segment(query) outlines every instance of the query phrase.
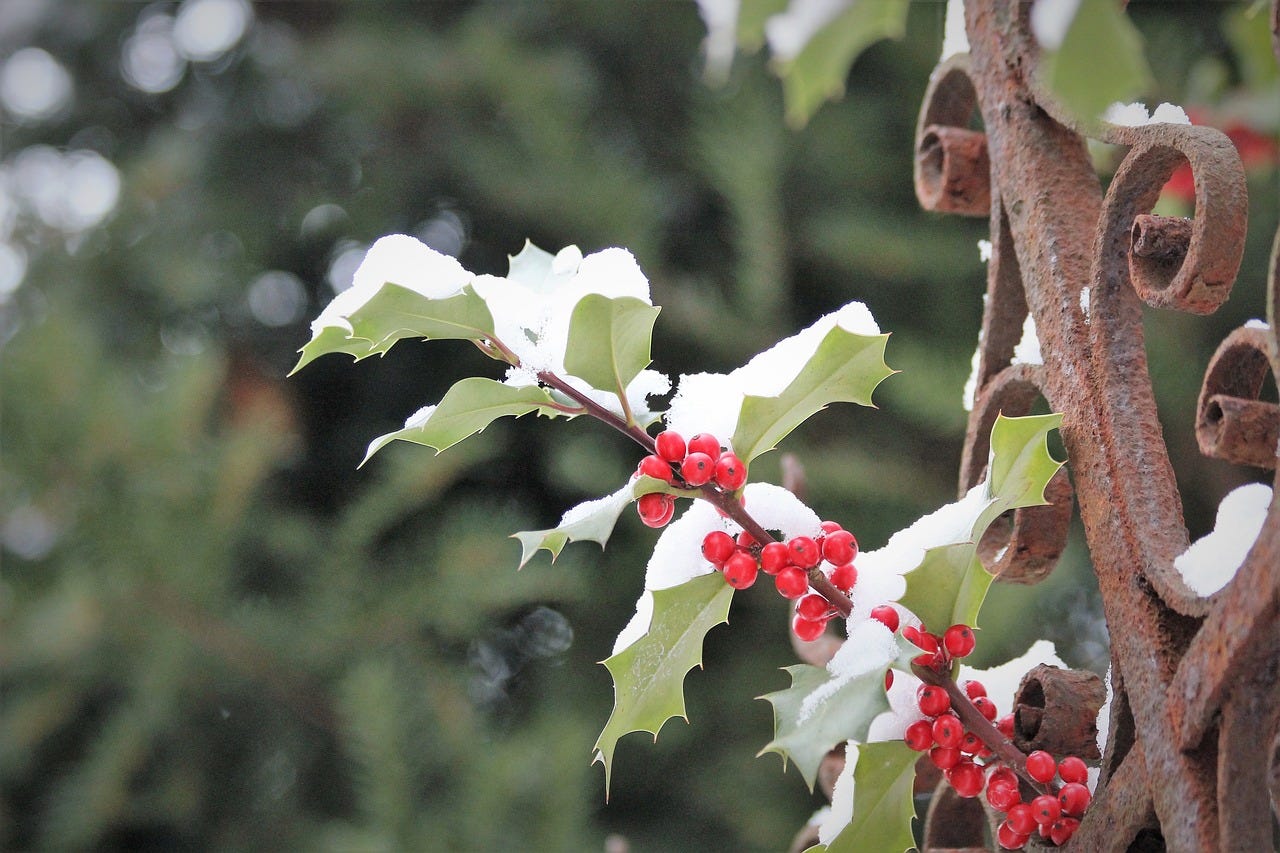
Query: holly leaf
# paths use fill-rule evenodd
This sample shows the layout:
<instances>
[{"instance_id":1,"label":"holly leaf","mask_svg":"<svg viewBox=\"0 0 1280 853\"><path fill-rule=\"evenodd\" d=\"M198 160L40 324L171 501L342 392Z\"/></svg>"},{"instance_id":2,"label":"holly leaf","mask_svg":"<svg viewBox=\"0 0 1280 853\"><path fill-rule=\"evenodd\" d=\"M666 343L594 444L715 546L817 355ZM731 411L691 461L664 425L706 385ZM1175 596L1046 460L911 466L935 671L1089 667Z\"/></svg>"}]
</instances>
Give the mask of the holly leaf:
<instances>
[{"instance_id":1,"label":"holly leaf","mask_svg":"<svg viewBox=\"0 0 1280 853\"><path fill-rule=\"evenodd\" d=\"M608 298L600 294L588 294L577 303L571 316L564 366L568 373L586 380L593 388L623 396L628 385L651 362L650 347L653 326L660 309L633 297Z\"/></svg>"},{"instance_id":2,"label":"holly leaf","mask_svg":"<svg viewBox=\"0 0 1280 853\"><path fill-rule=\"evenodd\" d=\"M1060 413L1016 418L998 416L992 430L988 481L983 485L986 500L973 501L972 519L967 539L928 549L919 565L905 574L906 590L899 602L918 616L931 630L940 631L953 624L975 625L983 601L993 579L976 556L976 543L989 524L1004 512L1021 507L1044 504L1044 488L1063 463L1053 459L1047 448L1047 434L1062 423Z\"/></svg>"},{"instance_id":3,"label":"holly leaf","mask_svg":"<svg viewBox=\"0 0 1280 853\"><path fill-rule=\"evenodd\" d=\"M552 417L562 414L548 405L553 402L547 391L539 386L512 387L483 377L470 377L455 383L436 406L425 410L425 418L411 418L412 424L377 438L370 444L361 466L379 450L393 440L403 440L434 448L438 453L483 429L499 417L524 415L535 410Z\"/></svg>"},{"instance_id":4,"label":"holly leaf","mask_svg":"<svg viewBox=\"0 0 1280 853\"><path fill-rule=\"evenodd\" d=\"M440 299L426 297L416 291L387 282L346 318L352 330L350 334L338 326L326 326L300 350L301 356L291 374L321 355L336 352L348 353L358 360L388 351L395 342L406 338L482 340L493 336L493 318L483 299L468 285L455 295Z\"/></svg>"},{"instance_id":5,"label":"holly leaf","mask_svg":"<svg viewBox=\"0 0 1280 853\"><path fill-rule=\"evenodd\" d=\"M854 806L851 821L829 844L812 846L806 853L861 853L865 851L882 851L886 853L901 853L915 846L912 828L914 815L913 792L916 763L920 756L900 741L859 744L854 772Z\"/></svg>"},{"instance_id":6,"label":"holly leaf","mask_svg":"<svg viewBox=\"0 0 1280 853\"><path fill-rule=\"evenodd\" d=\"M790 432L809 417L834 402L852 402L871 407L871 394L879 383L895 372L885 364L884 353L888 335L869 336L856 334L837 326L828 332L811 357L788 386L776 397L745 396L732 441L736 453L747 462L772 449Z\"/></svg>"},{"instance_id":7,"label":"holly leaf","mask_svg":"<svg viewBox=\"0 0 1280 853\"><path fill-rule=\"evenodd\" d=\"M553 562L567 543L577 541L593 541L605 546L623 509L631 502L644 494L666 490L667 485L658 479L645 476L629 482L613 494L580 504L565 512L556 528L518 532L511 535L520 541L522 549L520 569L541 549L551 552Z\"/></svg>"},{"instance_id":8,"label":"holly leaf","mask_svg":"<svg viewBox=\"0 0 1280 853\"><path fill-rule=\"evenodd\" d=\"M820 765L827 753L841 742L865 738L870 722L881 712L890 709L883 687L885 667L880 667L848 681L834 693L818 704L806 715L801 714L804 700L833 677L826 668L800 664L784 668L792 678L791 688L761 696L774 706L775 736L758 754L773 752L782 756L785 765L788 759L795 763L811 791Z\"/></svg>"},{"instance_id":9,"label":"holly leaf","mask_svg":"<svg viewBox=\"0 0 1280 853\"><path fill-rule=\"evenodd\" d=\"M852 0L836 18L813 35L793 59L775 62L775 71L782 80L787 122L794 127L802 127L825 100L840 98L845 90L845 82L850 66L865 48L883 38L901 38L905 31L909 0Z\"/></svg>"},{"instance_id":10,"label":"holly leaf","mask_svg":"<svg viewBox=\"0 0 1280 853\"><path fill-rule=\"evenodd\" d=\"M615 687L614 708L595 745L595 760L605 766L607 795L611 773L611 764L618 739L627 733L643 731L652 733L656 742L658 732L667 720L677 716L687 720L683 689L684 677L691 668L701 667L703 638L712 627L726 621L734 590L718 572L694 578L676 587L653 591L654 607L649 629L643 637L603 662L612 675Z\"/></svg>"},{"instance_id":11,"label":"holly leaf","mask_svg":"<svg viewBox=\"0 0 1280 853\"><path fill-rule=\"evenodd\" d=\"M1144 57L1142 37L1123 10L1123 6L1111 0L1081 0L1057 50L1044 52L1039 69L1041 79L1063 107L1085 123L1095 123L1112 102L1127 102L1152 88L1154 79Z\"/></svg>"}]
</instances>

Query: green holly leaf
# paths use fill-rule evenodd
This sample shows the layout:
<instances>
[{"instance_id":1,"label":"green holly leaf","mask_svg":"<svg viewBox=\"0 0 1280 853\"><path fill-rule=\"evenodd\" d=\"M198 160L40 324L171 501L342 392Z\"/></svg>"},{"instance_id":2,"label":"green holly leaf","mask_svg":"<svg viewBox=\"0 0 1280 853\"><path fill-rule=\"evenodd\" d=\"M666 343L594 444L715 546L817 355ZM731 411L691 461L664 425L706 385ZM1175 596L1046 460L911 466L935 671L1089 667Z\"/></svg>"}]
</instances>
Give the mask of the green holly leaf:
<instances>
[{"instance_id":1,"label":"green holly leaf","mask_svg":"<svg viewBox=\"0 0 1280 853\"><path fill-rule=\"evenodd\" d=\"M413 290L388 282L347 318L353 332L347 336L342 328L327 326L300 350L301 356L291 375L319 356L333 352L348 353L358 360L387 352L395 342L406 338L483 340L493 336L493 318L484 300L468 285L458 294L441 299L428 298Z\"/></svg>"},{"instance_id":2,"label":"green holly leaf","mask_svg":"<svg viewBox=\"0 0 1280 853\"><path fill-rule=\"evenodd\" d=\"M520 541L522 549L520 569L541 549L551 552L553 562L567 543L577 541L593 541L605 546L623 509L638 497L648 493L668 490L666 484L655 478L644 476L629 483L613 494L577 505L566 512L557 527L543 530L517 532L511 536Z\"/></svg>"},{"instance_id":3,"label":"green holly leaf","mask_svg":"<svg viewBox=\"0 0 1280 853\"><path fill-rule=\"evenodd\" d=\"M833 20L816 33L792 60L775 62L775 71L782 80L787 121L794 127L802 127L825 100L840 98L845 90L845 81L850 67L861 52L872 43L885 38L901 38L905 31L909 0L854 0Z\"/></svg>"},{"instance_id":4,"label":"green holly leaf","mask_svg":"<svg viewBox=\"0 0 1280 853\"><path fill-rule=\"evenodd\" d=\"M789 0L740 0L736 29L736 37L739 47L747 52L755 52L765 43L765 24L768 18L785 10Z\"/></svg>"},{"instance_id":5,"label":"green holly leaf","mask_svg":"<svg viewBox=\"0 0 1280 853\"><path fill-rule=\"evenodd\" d=\"M482 430L499 417L523 415L535 411L552 417L562 414L548 405L553 402L547 390L537 386L512 387L483 377L470 377L455 383L435 407L425 410L426 416L409 426L378 437L369 446L361 466L379 450L394 440L403 440L434 448L438 453Z\"/></svg>"},{"instance_id":6,"label":"green holly leaf","mask_svg":"<svg viewBox=\"0 0 1280 853\"><path fill-rule=\"evenodd\" d=\"M976 556L976 543L989 524L1004 512L1021 507L1044 504L1044 488L1063 463L1053 459L1047 448L1047 434L1062 423L1060 413L1019 418L998 417L992 430L989 475L983 493L967 499L972 507L968 538L928 549L921 563L905 575L906 591L899 602L921 618L925 625L935 632L954 624L976 625L979 610L993 579Z\"/></svg>"},{"instance_id":7,"label":"green holly leaf","mask_svg":"<svg viewBox=\"0 0 1280 853\"><path fill-rule=\"evenodd\" d=\"M920 756L900 741L859 744L854 772L854 807L851 821L829 844L812 846L806 853L861 853L866 850L881 853L901 853L915 846L912 828L914 816L913 793L916 763Z\"/></svg>"},{"instance_id":8,"label":"green holly leaf","mask_svg":"<svg viewBox=\"0 0 1280 853\"><path fill-rule=\"evenodd\" d=\"M888 335L865 336L856 334L837 326L831 329L793 381L776 397L745 396L732 441L736 453L747 463L771 449L791 431L809 417L834 402L852 402L871 407L871 394L879 383L895 372L885 364L884 353Z\"/></svg>"},{"instance_id":9,"label":"green holly leaf","mask_svg":"<svg viewBox=\"0 0 1280 853\"><path fill-rule=\"evenodd\" d=\"M1129 102L1153 87L1154 79L1144 57L1142 37L1123 10L1123 6L1111 0L1081 0L1058 49L1044 51L1039 69L1040 80L1064 107L1084 123L1093 125L1112 102Z\"/></svg>"},{"instance_id":10,"label":"green holly leaf","mask_svg":"<svg viewBox=\"0 0 1280 853\"><path fill-rule=\"evenodd\" d=\"M806 715L801 714L804 700L833 677L827 669L802 664L785 667L792 680L791 688L761 696L774 706L775 738L761 750L760 755L771 752L781 755L785 764L788 759L795 763L811 791L821 762L828 752L840 743L851 739L862 740L875 716L889 708L884 688L884 667L877 668L844 684L834 693L818 704Z\"/></svg>"},{"instance_id":11,"label":"green holly leaf","mask_svg":"<svg viewBox=\"0 0 1280 853\"><path fill-rule=\"evenodd\" d=\"M705 635L714 626L726 622L734 590L719 573L709 573L672 588L653 591L654 605L649 629L645 636L603 662L612 675L615 687L614 709L595 745L595 759L605 766L607 795L611 773L611 764L618 739L627 733L645 731L653 734L655 741L662 726L673 717L687 718L683 692L684 677L689 670L702 665L702 646Z\"/></svg>"},{"instance_id":12,"label":"green holly leaf","mask_svg":"<svg viewBox=\"0 0 1280 853\"><path fill-rule=\"evenodd\" d=\"M568 373L586 380L595 389L618 394L622 398L628 385L650 362L650 347L653 326L660 309L633 297L609 298L599 294L588 294L577 303L571 316L564 366Z\"/></svg>"},{"instance_id":13,"label":"green holly leaf","mask_svg":"<svg viewBox=\"0 0 1280 853\"><path fill-rule=\"evenodd\" d=\"M508 256L509 264L508 280L536 293L551 294L558 285L574 275L573 271L558 273L554 271L555 255L543 250L527 240L518 255Z\"/></svg>"}]
</instances>

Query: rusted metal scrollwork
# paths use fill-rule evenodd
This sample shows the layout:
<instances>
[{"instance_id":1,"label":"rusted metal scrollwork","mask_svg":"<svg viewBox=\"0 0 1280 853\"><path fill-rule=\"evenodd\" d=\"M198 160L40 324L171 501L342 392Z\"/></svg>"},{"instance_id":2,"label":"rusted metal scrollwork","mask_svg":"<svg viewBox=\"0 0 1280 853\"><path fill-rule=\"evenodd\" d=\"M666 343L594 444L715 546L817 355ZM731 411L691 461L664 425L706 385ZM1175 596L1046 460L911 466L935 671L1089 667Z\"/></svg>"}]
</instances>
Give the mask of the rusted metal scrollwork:
<instances>
[{"instance_id":1,"label":"rusted metal scrollwork","mask_svg":"<svg viewBox=\"0 0 1280 853\"><path fill-rule=\"evenodd\" d=\"M920 203L931 210L990 216L992 249L976 393L960 475L961 492L983 475L990 427L997 413L1026 414L1040 397L1065 415L1061 433L1112 640L1112 721L1095 799L1070 847L1079 850L1269 851L1280 776L1280 505L1274 496L1262 531L1232 582L1205 599L1187 587L1172 564L1189 539L1149 380L1141 304L1196 314L1213 313L1229 295L1242 259L1247 201L1242 167L1233 145L1217 130L1187 125L1079 126L1035 82L1038 48L1028 29L1028 4L999 0L966 0L969 53L940 63L925 96L917 129L915 182ZM1197 413L1197 434L1204 453L1240 464L1276 469L1280 406L1259 399L1268 371L1280 376L1277 306L1280 302L1280 233L1271 259L1267 326L1233 331L1208 367ZM1073 505L1066 478L1051 489L1051 504L1014 517L980 549L987 567L1005 580L1033 582L1045 574L1060 553ZM1083 714L1078 699L1096 709L1100 684L1045 672L1019 698L1029 721ZM925 830L925 852L976 848L982 844L982 816L940 787ZM1151 212L1165 181L1185 161L1195 179L1195 211L1191 220L1158 216ZM1085 135L1129 148L1105 195L1085 147ZM1012 354L1028 312L1036 323L1044 365L1014 365ZM1271 16L1280 57L1280 3Z\"/></svg>"}]
</instances>

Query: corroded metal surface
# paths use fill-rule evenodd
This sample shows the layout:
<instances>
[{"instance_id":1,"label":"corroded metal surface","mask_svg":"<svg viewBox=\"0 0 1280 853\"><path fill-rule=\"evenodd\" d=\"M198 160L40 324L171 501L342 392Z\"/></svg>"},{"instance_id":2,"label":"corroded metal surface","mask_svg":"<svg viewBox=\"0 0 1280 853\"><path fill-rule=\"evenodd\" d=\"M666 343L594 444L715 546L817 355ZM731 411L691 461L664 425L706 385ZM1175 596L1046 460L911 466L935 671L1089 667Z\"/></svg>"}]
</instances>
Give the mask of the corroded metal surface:
<instances>
[{"instance_id":1,"label":"corroded metal surface","mask_svg":"<svg viewBox=\"0 0 1280 853\"><path fill-rule=\"evenodd\" d=\"M1147 370L1142 305L1197 314L1213 313L1229 296L1242 259L1247 201L1242 167L1233 145L1217 130L1186 125L1080 126L1036 85L1037 45L1028 30L1027 4L999 0L968 0L965 15L971 52L939 64L925 97L918 125L915 183L923 207L974 216L976 198L989 197L992 246L976 393L960 475L961 490L980 479L987 455L986 438L996 413L1023 414L1041 397L1064 416L1062 436L1112 639L1114 703L1096 799L1070 847L1080 850L1264 850L1273 847L1268 812L1275 808L1280 740L1280 503L1274 497L1262 532L1232 582L1207 599L1188 588L1172 565L1189 540ZM1280 373L1275 304L1280 301L1280 238L1278 234L1269 279L1269 328L1242 328L1227 338L1208 368L1197 414L1197 433L1204 452L1239 464L1276 468L1280 407L1258 399L1267 372ZM1072 506L1070 490L1058 491L1048 520L1013 522L992 534L996 545L1027 541L1051 558L1030 573L1035 580L1056 557ZM1189 220L1151 214L1164 182L1185 162L1195 178L1195 213ZM1085 146L1085 135L1129 149L1104 194ZM1044 365L1014 365L1011 358L1028 312L1036 324ZM926 850L972 845L972 832L961 837L926 830ZM927 826L938 826L955 805L942 796ZM1274 5L1271 24L1280 53L1280 5ZM973 112L980 114L983 132L973 130Z\"/></svg>"}]
</instances>

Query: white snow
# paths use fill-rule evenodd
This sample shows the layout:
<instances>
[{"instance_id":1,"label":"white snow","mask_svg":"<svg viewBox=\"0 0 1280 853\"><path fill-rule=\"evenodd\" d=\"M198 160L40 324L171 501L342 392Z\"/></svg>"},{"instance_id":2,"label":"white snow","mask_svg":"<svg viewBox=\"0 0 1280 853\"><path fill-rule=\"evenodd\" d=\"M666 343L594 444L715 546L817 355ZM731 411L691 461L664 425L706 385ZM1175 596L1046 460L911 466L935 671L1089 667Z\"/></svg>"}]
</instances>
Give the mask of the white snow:
<instances>
[{"instance_id":1,"label":"white snow","mask_svg":"<svg viewBox=\"0 0 1280 853\"><path fill-rule=\"evenodd\" d=\"M1145 104L1138 102L1127 104L1114 102L1103 112L1102 120L1114 125L1135 127L1162 123L1191 125L1189 117L1181 107L1168 103L1162 103L1149 115Z\"/></svg>"},{"instance_id":2,"label":"white snow","mask_svg":"<svg viewBox=\"0 0 1280 853\"><path fill-rule=\"evenodd\" d=\"M962 664L958 680L977 680L986 688L988 696L996 706L1000 715L1011 712L1014 699L1023 678L1031 668L1040 664L1051 665L1066 669L1066 665L1057 654L1054 644L1050 641L1041 639L1036 641L1024 654L1003 664L984 670L974 669Z\"/></svg>"},{"instance_id":3,"label":"white snow","mask_svg":"<svg viewBox=\"0 0 1280 853\"><path fill-rule=\"evenodd\" d=\"M817 537L821 531L821 521L817 514L787 489L765 482L749 483L743 491L744 506L765 530L779 530L785 540L801 536Z\"/></svg>"},{"instance_id":4,"label":"white snow","mask_svg":"<svg viewBox=\"0 0 1280 853\"><path fill-rule=\"evenodd\" d=\"M977 242L980 260L985 263L990 262L993 254L993 245L990 240L980 239Z\"/></svg>"},{"instance_id":5,"label":"white snow","mask_svg":"<svg viewBox=\"0 0 1280 853\"><path fill-rule=\"evenodd\" d=\"M809 693L802 702L798 715L798 723L804 723L819 706L852 680L869 672L888 665L898 657L898 647L894 633L878 621L867 619L851 626L848 638L840 647L826 667L832 677Z\"/></svg>"},{"instance_id":6,"label":"white snow","mask_svg":"<svg viewBox=\"0 0 1280 853\"><path fill-rule=\"evenodd\" d=\"M856 0L790 0L787 9L766 19L765 34L770 50L781 61L793 60L817 32L834 20Z\"/></svg>"},{"instance_id":7,"label":"white snow","mask_svg":"<svg viewBox=\"0 0 1280 853\"><path fill-rule=\"evenodd\" d=\"M940 60L945 60L954 55L970 52L965 26L963 0L947 0L944 29L944 37Z\"/></svg>"},{"instance_id":8,"label":"white snow","mask_svg":"<svg viewBox=\"0 0 1280 853\"><path fill-rule=\"evenodd\" d=\"M904 737L907 727L924 717L918 706L917 691L923 682L912 674L895 670L893 683L886 693L890 708L873 719L869 727L866 743L900 740Z\"/></svg>"},{"instance_id":9,"label":"white snow","mask_svg":"<svg viewBox=\"0 0 1280 853\"><path fill-rule=\"evenodd\" d=\"M981 356L981 344L982 336L980 331L978 344L975 348L971 361L971 370L962 392L962 403L965 411L971 412L974 406Z\"/></svg>"},{"instance_id":10,"label":"white snow","mask_svg":"<svg viewBox=\"0 0 1280 853\"><path fill-rule=\"evenodd\" d=\"M841 831L851 823L854 807L855 782L854 775L858 758L858 744L851 740L846 743L845 765L833 788L830 811L819 827L819 841L823 844L830 844Z\"/></svg>"},{"instance_id":11,"label":"white snow","mask_svg":"<svg viewBox=\"0 0 1280 853\"><path fill-rule=\"evenodd\" d=\"M436 405L429 405L421 408L407 418L404 424L405 429L417 428L423 426L429 419L435 411L437 407Z\"/></svg>"},{"instance_id":12,"label":"white snow","mask_svg":"<svg viewBox=\"0 0 1280 853\"><path fill-rule=\"evenodd\" d=\"M632 500L633 483L629 480L622 488L609 495L575 505L564 513L557 527L563 528L576 523L604 510L620 509Z\"/></svg>"},{"instance_id":13,"label":"white snow","mask_svg":"<svg viewBox=\"0 0 1280 853\"><path fill-rule=\"evenodd\" d=\"M1256 329L1267 330L1270 328L1269 324L1265 321L1257 318L1253 318L1245 322L1244 327Z\"/></svg>"},{"instance_id":14,"label":"white snow","mask_svg":"<svg viewBox=\"0 0 1280 853\"><path fill-rule=\"evenodd\" d=\"M1061 46L1080 5L1080 0L1036 0L1030 12L1030 25L1034 36L1039 44L1047 50L1058 50Z\"/></svg>"},{"instance_id":15,"label":"white snow","mask_svg":"<svg viewBox=\"0 0 1280 853\"><path fill-rule=\"evenodd\" d=\"M1114 698L1114 687L1112 681L1112 671L1110 665L1105 677L1106 697L1104 704L1100 708L1096 718L1096 743L1100 753L1105 753L1109 732L1111 704Z\"/></svg>"},{"instance_id":16,"label":"white snow","mask_svg":"<svg viewBox=\"0 0 1280 853\"><path fill-rule=\"evenodd\" d=\"M1079 302L1080 308L1085 320L1086 324L1090 321L1090 288L1087 284L1081 290L1079 298Z\"/></svg>"},{"instance_id":17,"label":"white snow","mask_svg":"<svg viewBox=\"0 0 1280 853\"><path fill-rule=\"evenodd\" d=\"M1015 347L1011 363L1018 364L1038 365L1043 363L1035 321L1029 313L1024 321L1021 339Z\"/></svg>"},{"instance_id":18,"label":"white snow","mask_svg":"<svg viewBox=\"0 0 1280 853\"><path fill-rule=\"evenodd\" d=\"M707 35L703 42L703 49L706 59L708 75L714 80L722 81L726 78L736 51L736 31L740 8L740 0L696 0L700 15L707 28Z\"/></svg>"},{"instance_id":19,"label":"white snow","mask_svg":"<svg viewBox=\"0 0 1280 853\"><path fill-rule=\"evenodd\" d=\"M704 432L713 434L728 446L735 429L745 394L766 397L776 396L786 389L812 357L827 334L837 326L848 332L863 335L879 335L880 331L869 310L860 302L851 302L837 311L825 315L800 332L779 342L728 374L700 373L680 376L676 393L664 418L667 427L687 437Z\"/></svg>"},{"instance_id":20,"label":"white snow","mask_svg":"<svg viewBox=\"0 0 1280 853\"><path fill-rule=\"evenodd\" d=\"M1239 487L1224 497L1219 506L1213 531L1195 542L1174 560L1174 565L1190 588L1199 596L1208 596L1223 588L1233 577L1244 561L1262 529L1272 497L1272 489L1268 485L1255 483Z\"/></svg>"}]
</instances>

